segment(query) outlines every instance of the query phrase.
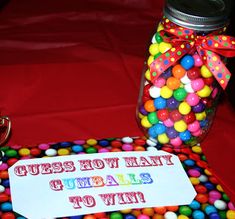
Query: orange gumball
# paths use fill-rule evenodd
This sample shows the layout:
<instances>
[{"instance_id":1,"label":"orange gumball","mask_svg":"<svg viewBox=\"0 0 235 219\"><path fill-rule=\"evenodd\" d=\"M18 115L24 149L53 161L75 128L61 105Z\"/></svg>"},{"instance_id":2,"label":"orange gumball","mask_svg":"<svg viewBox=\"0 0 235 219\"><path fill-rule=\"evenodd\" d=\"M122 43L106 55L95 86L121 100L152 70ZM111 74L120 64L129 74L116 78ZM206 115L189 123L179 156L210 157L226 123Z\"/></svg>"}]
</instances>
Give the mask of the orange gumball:
<instances>
[{"instance_id":1,"label":"orange gumball","mask_svg":"<svg viewBox=\"0 0 235 219\"><path fill-rule=\"evenodd\" d=\"M174 77L180 79L186 74L186 70L179 64L175 65L172 69L172 73Z\"/></svg>"},{"instance_id":2,"label":"orange gumball","mask_svg":"<svg viewBox=\"0 0 235 219\"><path fill-rule=\"evenodd\" d=\"M149 100L145 102L144 107L147 112L152 112L156 111L156 109L154 105L154 101L153 100Z\"/></svg>"},{"instance_id":3,"label":"orange gumball","mask_svg":"<svg viewBox=\"0 0 235 219\"><path fill-rule=\"evenodd\" d=\"M179 88L181 83L179 79L175 77L169 77L166 82L167 87L171 89L171 90L175 90Z\"/></svg>"},{"instance_id":4,"label":"orange gumball","mask_svg":"<svg viewBox=\"0 0 235 219\"><path fill-rule=\"evenodd\" d=\"M154 210L157 214L164 215L167 209L164 207L154 207Z\"/></svg>"},{"instance_id":5,"label":"orange gumball","mask_svg":"<svg viewBox=\"0 0 235 219\"><path fill-rule=\"evenodd\" d=\"M168 211L170 211L174 212L178 211L179 207L180 206L168 206L166 207Z\"/></svg>"}]
</instances>

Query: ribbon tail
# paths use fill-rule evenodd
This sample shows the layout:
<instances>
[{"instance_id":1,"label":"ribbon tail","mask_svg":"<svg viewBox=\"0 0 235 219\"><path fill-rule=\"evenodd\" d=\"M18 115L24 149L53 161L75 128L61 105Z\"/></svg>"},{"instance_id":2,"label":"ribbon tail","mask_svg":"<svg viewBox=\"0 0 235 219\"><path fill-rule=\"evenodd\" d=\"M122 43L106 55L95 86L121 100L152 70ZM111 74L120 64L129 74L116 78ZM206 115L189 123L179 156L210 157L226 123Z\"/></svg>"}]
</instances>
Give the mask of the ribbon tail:
<instances>
[{"instance_id":1,"label":"ribbon tail","mask_svg":"<svg viewBox=\"0 0 235 219\"><path fill-rule=\"evenodd\" d=\"M176 47L174 47L169 50L161 55L153 61L150 65L150 79L154 84L154 82L163 72L174 64L181 58L185 55L191 50L192 46L190 43L186 42Z\"/></svg>"},{"instance_id":2,"label":"ribbon tail","mask_svg":"<svg viewBox=\"0 0 235 219\"><path fill-rule=\"evenodd\" d=\"M213 52L208 50L204 53L206 53L206 65L211 72L214 76L223 89L225 89L228 83L231 76L231 74L221 59L220 56Z\"/></svg>"}]
</instances>

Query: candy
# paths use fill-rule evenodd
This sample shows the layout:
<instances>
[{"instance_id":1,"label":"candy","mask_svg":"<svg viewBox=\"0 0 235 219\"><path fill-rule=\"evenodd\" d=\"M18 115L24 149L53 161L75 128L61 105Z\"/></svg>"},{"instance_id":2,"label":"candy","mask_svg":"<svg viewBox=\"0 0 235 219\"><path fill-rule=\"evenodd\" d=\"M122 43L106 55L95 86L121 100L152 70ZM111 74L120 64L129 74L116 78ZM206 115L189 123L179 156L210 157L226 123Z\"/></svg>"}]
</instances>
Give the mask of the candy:
<instances>
[{"instance_id":1,"label":"candy","mask_svg":"<svg viewBox=\"0 0 235 219\"><path fill-rule=\"evenodd\" d=\"M194 58L190 55L186 55L181 59L180 63L185 70L188 70L194 66Z\"/></svg>"},{"instance_id":2,"label":"candy","mask_svg":"<svg viewBox=\"0 0 235 219\"><path fill-rule=\"evenodd\" d=\"M159 47L158 47L160 52L163 53L167 52L168 50L172 48L172 45L169 43L167 43L163 41L159 43Z\"/></svg>"},{"instance_id":3,"label":"candy","mask_svg":"<svg viewBox=\"0 0 235 219\"><path fill-rule=\"evenodd\" d=\"M175 65L172 69L172 73L175 78L180 79L186 74L186 72L185 68L184 68L179 64Z\"/></svg>"}]
</instances>

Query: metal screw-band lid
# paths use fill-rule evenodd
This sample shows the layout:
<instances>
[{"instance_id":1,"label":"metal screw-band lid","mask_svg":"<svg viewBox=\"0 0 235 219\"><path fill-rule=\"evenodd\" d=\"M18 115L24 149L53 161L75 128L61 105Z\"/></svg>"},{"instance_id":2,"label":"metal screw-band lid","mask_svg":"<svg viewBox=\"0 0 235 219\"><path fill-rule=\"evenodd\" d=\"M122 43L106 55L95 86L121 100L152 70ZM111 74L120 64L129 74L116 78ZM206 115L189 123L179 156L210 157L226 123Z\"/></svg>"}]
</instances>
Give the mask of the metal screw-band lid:
<instances>
[{"instance_id":1,"label":"metal screw-band lid","mask_svg":"<svg viewBox=\"0 0 235 219\"><path fill-rule=\"evenodd\" d=\"M164 9L164 15L170 20L176 24L180 26L200 31L211 31L222 28L228 23L230 13L231 5L231 0L167 0Z\"/></svg>"}]
</instances>

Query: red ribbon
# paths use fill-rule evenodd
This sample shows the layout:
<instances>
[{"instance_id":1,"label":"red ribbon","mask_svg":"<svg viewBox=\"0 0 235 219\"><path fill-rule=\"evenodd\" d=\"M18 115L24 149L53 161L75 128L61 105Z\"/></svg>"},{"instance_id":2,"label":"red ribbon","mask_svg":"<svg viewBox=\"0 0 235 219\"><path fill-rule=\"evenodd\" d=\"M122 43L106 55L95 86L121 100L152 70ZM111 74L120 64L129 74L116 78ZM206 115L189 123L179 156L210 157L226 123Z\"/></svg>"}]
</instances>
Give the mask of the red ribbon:
<instances>
[{"instance_id":1,"label":"red ribbon","mask_svg":"<svg viewBox=\"0 0 235 219\"><path fill-rule=\"evenodd\" d=\"M221 31L213 32L205 36L199 35L195 31L179 26L164 18L162 22L164 29L160 33L164 38L164 42L169 42L173 47L167 51L154 60L150 65L150 74L152 83L157 78L167 69L171 66L175 64L180 58L187 54L191 54L198 53L201 59L214 76L223 89L225 89L231 76L231 74L221 59L220 55L224 57L235 57L235 38L230 36L223 35L219 35ZM168 37L163 36L167 33Z\"/></svg>"}]
</instances>

